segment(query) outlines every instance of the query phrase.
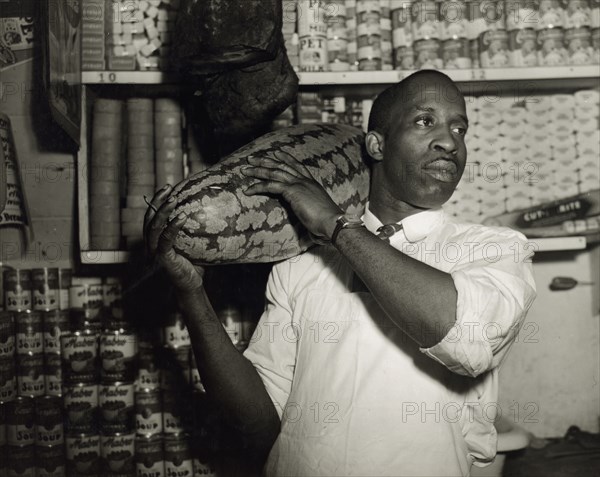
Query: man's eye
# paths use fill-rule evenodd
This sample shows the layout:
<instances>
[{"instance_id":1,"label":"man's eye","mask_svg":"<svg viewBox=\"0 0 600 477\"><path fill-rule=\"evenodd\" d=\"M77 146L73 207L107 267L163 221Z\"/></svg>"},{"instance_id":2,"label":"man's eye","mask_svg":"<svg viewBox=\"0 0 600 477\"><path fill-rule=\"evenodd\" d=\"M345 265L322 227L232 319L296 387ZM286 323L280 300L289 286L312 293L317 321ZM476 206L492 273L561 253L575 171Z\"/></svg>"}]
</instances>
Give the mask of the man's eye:
<instances>
[{"instance_id":1,"label":"man's eye","mask_svg":"<svg viewBox=\"0 0 600 477\"><path fill-rule=\"evenodd\" d=\"M431 118L427 117L422 117L417 119L416 124L420 126L424 126L425 127L430 126L433 124L433 120Z\"/></svg>"},{"instance_id":2,"label":"man's eye","mask_svg":"<svg viewBox=\"0 0 600 477\"><path fill-rule=\"evenodd\" d=\"M462 135L460 136L465 136L467 132L467 129L463 127L457 127L453 128L453 130L456 134Z\"/></svg>"}]
</instances>

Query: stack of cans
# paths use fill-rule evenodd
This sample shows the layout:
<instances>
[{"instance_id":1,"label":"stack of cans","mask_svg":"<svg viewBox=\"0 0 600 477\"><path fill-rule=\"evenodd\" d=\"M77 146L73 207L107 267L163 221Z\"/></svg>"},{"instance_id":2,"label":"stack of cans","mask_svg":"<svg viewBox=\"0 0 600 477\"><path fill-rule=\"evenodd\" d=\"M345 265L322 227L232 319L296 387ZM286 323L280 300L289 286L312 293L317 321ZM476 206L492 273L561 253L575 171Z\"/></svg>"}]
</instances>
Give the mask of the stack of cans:
<instances>
[{"instance_id":1,"label":"stack of cans","mask_svg":"<svg viewBox=\"0 0 600 477\"><path fill-rule=\"evenodd\" d=\"M358 69L362 71L377 71L382 69L382 50L381 43L382 39L381 32L381 5L379 0L357 0L356 6L357 18L357 48Z\"/></svg>"},{"instance_id":2,"label":"stack of cans","mask_svg":"<svg viewBox=\"0 0 600 477\"><path fill-rule=\"evenodd\" d=\"M413 47L415 55L415 67L418 69L441 69L443 65L441 53L441 39L439 9L439 4L435 1L421 1L413 5L411 10L412 14Z\"/></svg>"},{"instance_id":3,"label":"stack of cans","mask_svg":"<svg viewBox=\"0 0 600 477\"><path fill-rule=\"evenodd\" d=\"M345 4L346 16L346 27L348 43L347 45L349 68L352 71L358 71L358 59L357 55L358 51L357 32L356 0L348 0Z\"/></svg>"},{"instance_id":4,"label":"stack of cans","mask_svg":"<svg viewBox=\"0 0 600 477\"><path fill-rule=\"evenodd\" d=\"M471 54L468 36L469 24L467 1L456 1L449 3L441 3L440 10L441 30L440 34L442 42L441 46L444 68L449 69L463 69L472 67Z\"/></svg>"},{"instance_id":5,"label":"stack of cans","mask_svg":"<svg viewBox=\"0 0 600 477\"><path fill-rule=\"evenodd\" d=\"M300 45L300 52L299 65L301 71L326 71L328 62L327 53L327 29L326 14L323 0L301 0L298 5L298 33Z\"/></svg>"},{"instance_id":6,"label":"stack of cans","mask_svg":"<svg viewBox=\"0 0 600 477\"><path fill-rule=\"evenodd\" d=\"M509 65L515 67L536 66L538 62L537 53L537 36L536 29L538 25L537 9L534 2L527 3L520 1L507 0L505 4L506 16L506 23L509 41Z\"/></svg>"},{"instance_id":7,"label":"stack of cans","mask_svg":"<svg viewBox=\"0 0 600 477\"><path fill-rule=\"evenodd\" d=\"M509 63L508 40L508 34L506 30L506 21L503 1L493 0L483 0L476 2L471 2L469 6L469 12L471 16L471 26L478 39L478 51L480 67L484 68L507 67Z\"/></svg>"},{"instance_id":8,"label":"stack of cans","mask_svg":"<svg viewBox=\"0 0 600 477\"><path fill-rule=\"evenodd\" d=\"M154 101L155 162L156 182L156 188L161 188L167 184L175 185L183 180L183 159L182 136L182 112L179 102L173 99L167 98L159 98Z\"/></svg>"},{"instance_id":9,"label":"stack of cans","mask_svg":"<svg viewBox=\"0 0 600 477\"><path fill-rule=\"evenodd\" d=\"M561 0L545 0L540 2L538 14L539 21L537 25L538 63L541 66L563 66L568 64L568 54L565 43L565 20L566 14L565 3Z\"/></svg>"},{"instance_id":10,"label":"stack of cans","mask_svg":"<svg viewBox=\"0 0 600 477\"><path fill-rule=\"evenodd\" d=\"M409 70L414 69L414 56L413 43L411 2L403 0L392 0L391 5L392 36L393 54L394 65L396 70Z\"/></svg>"},{"instance_id":11,"label":"stack of cans","mask_svg":"<svg viewBox=\"0 0 600 477\"><path fill-rule=\"evenodd\" d=\"M380 0L381 17L380 18L381 43L382 61L382 70L386 71L394 69L393 62L392 26L391 15L391 0Z\"/></svg>"},{"instance_id":12,"label":"stack of cans","mask_svg":"<svg viewBox=\"0 0 600 477\"><path fill-rule=\"evenodd\" d=\"M283 0L283 15L282 32L285 46L290 64L295 70L299 70L299 40L296 28L297 20L297 5L295 0Z\"/></svg>"},{"instance_id":13,"label":"stack of cans","mask_svg":"<svg viewBox=\"0 0 600 477\"><path fill-rule=\"evenodd\" d=\"M348 55L348 30L346 24L346 6L344 0L337 0L329 4L327 14L327 41L328 63L330 71L348 71L350 67Z\"/></svg>"},{"instance_id":14,"label":"stack of cans","mask_svg":"<svg viewBox=\"0 0 600 477\"><path fill-rule=\"evenodd\" d=\"M598 56L594 57L594 49L592 45L592 10L589 0L572 0L567 2L565 16L565 40L568 53L568 64L573 65L584 65L598 63ZM598 36L598 30L595 35Z\"/></svg>"}]
</instances>

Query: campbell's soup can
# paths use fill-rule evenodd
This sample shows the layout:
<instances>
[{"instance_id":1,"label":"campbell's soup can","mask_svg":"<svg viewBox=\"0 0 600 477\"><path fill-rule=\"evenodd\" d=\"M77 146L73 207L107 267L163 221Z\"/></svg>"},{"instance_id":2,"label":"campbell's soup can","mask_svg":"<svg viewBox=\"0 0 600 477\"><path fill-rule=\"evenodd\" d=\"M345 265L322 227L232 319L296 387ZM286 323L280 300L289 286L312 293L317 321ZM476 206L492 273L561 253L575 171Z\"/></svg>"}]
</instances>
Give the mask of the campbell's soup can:
<instances>
[{"instance_id":1,"label":"campbell's soup can","mask_svg":"<svg viewBox=\"0 0 600 477\"><path fill-rule=\"evenodd\" d=\"M515 67L523 67L536 66L538 61L537 52L537 34L535 30L530 28L531 29L526 29L514 30L509 32L509 65Z\"/></svg>"},{"instance_id":2,"label":"campbell's soup can","mask_svg":"<svg viewBox=\"0 0 600 477\"><path fill-rule=\"evenodd\" d=\"M65 450L63 445L57 445L53 446L36 446L35 450L36 456L36 477L65 477L66 473L66 467Z\"/></svg>"},{"instance_id":3,"label":"campbell's soup can","mask_svg":"<svg viewBox=\"0 0 600 477\"><path fill-rule=\"evenodd\" d=\"M509 61L508 46L508 33L504 30L489 30L480 35L479 40L479 51L480 65L482 68L501 67L508 66Z\"/></svg>"},{"instance_id":4,"label":"campbell's soup can","mask_svg":"<svg viewBox=\"0 0 600 477\"><path fill-rule=\"evenodd\" d=\"M62 406L62 400L58 397L44 396L36 399L35 406L35 415L36 431L35 442L36 446L56 446L64 444L64 432Z\"/></svg>"},{"instance_id":5,"label":"campbell's soup can","mask_svg":"<svg viewBox=\"0 0 600 477\"><path fill-rule=\"evenodd\" d=\"M101 278L87 278L73 277L69 293L70 305L72 309L83 310L89 319L93 319L97 318L99 312L104 303L104 290Z\"/></svg>"},{"instance_id":6,"label":"campbell's soup can","mask_svg":"<svg viewBox=\"0 0 600 477\"><path fill-rule=\"evenodd\" d=\"M564 30L561 28L553 28L549 29L540 30L537 37L538 47L538 62L539 66L563 66L568 64L568 53L565 47L564 38Z\"/></svg>"},{"instance_id":7,"label":"campbell's soup can","mask_svg":"<svg viewBox=\"0 0 600 477\"><path fill-rule=\"evenodd\" d=\"M16 350L18 354L37 353L43 353L42 313L38 311L27 310L27 311L18 312L15 317L16 345Z\"/></svg>"},{"instance_id":8,"label":"campbell's soup can","mask_svg":"<svg viewBox=\"0 0 600 477\"><path fill-rule=\"evenodd\" d=\"M564 8L563 0L540 0L538 11L538 29L543 30L541 29L551 28L564 27L566 12Z\"/></svg>"},{"instance_id":9,"label":"campbell's soup can","mask_svg":"<svg viewBox=\"0 0 600 477\"><path fill-rule=\"evenodd\" d=\"M418 69L439 69L443 68L443 61L441 55L441 45L439 40L435 39L428 40L416 40L413 46L415 54L415 67Z\"/></svg>"},{"instance_id":10,"label":"campbell's soup can","mask_svg":"<svg viewBox=\"0 0 600 477\"><path fill-rule=\"evenodd\" d=\"M458 39L468 39L467 33L469 26L469 20L467 2L466 0L461 1L446 2L440 3L440 10L439 14L441 23L440 26L440 38L443 40Z\"/></svg>"},{"instance_id":11,"label":"campbell's soup can","mask_svg":"<svg viewBox=\"0 0 600 477\"><path fill-rule=\"evenodd\" d=\"M45 391L47 395L54 396L62 396L62 385L63 381L62 376L62 366L60 354L54 353L44 354L44 375Z\"/></svg>"},{"instance_id":12,"label":"campbell's soup can","mask_svg":"<svg viewBox=\"0 0 600 477\"><path fill-rule=\"evenodd\" d=\"M150 435L161 434L163 431L163 423L162 404L161 391L158 389L140 389L135 392L135 410L136 432L139 435Z\"/></svg>"},{"instance_id":13,"label":"campbell's soup can","mask_svg":"<svg viewBox=\"0 0 600 477\"><path fill-rule=\"evenodd\" d=\"M99 477L102 475L100 450L100 439L99 435L93 434L79 434L75 435L67 435L65 438L65 449L67 464L67 474L69 477L74 476Z\"/></svg>"},{"instance_id":14,"label":"campbell's soup can","mask_svg":"<svg viewBox=\"0 0 600 477\"><path fill-rule=\"evenodd\" d=\"M413 41L435 39L439 40L441 37L439 15L439 6L437 2L425 0L417 3L414 3L411 9L411 20L412 25Z\"/></svg>"},{"instance_id":15,"label":"campbell's soup can","mask_svg":"<svg viewBox=\"0 0 600 477\"><path fill-rule=\"evenodd\" d=\"M59 281L59 310L66 310L70 309L70 289L72 282L72 273L71 269L65 268L61 268L58 273Z\"/></svg>"},{"instance_id":16,"label":"campbell's soup can","mask_svg":"<svg viewBox=\"0 0 600 477\"><path fill-rule=\"evenodd\" d=\"M45 353L60 353L60 336L69 332L69 315L68 311L60 310L55 310L43 313L43 349Z\"/></svg>"},{"instance_id":17,"label":"campbell's soup can","mask_svg":"<svg viewBox=\"0 0 600 477\"><path fill-rule=\"evenodd\" d=\"M166 475L192 477L193 475L193 460L190 445L190 435L182 434L164 436L164 449L165 469Z\"/></svg>"},{"instance_id":18,"label":"campbell's soup can","mask_svg":"<svg viewBox=\"0 0 600 477\"><path fill-rule=\"evenodd\" d=\"M409 46L413 43L412 25L410 5L409 3L405 8L402 3L396 8L391 11L392 31L392 43L394 48Z\"/></svg>"},{"instance_id":19,"label":"campbell's soup can","mask_svg":"<svg viewBox=\"0 0 600 477\"><path fill-rule=\"evenodd\" d=\"M129 433L134 432L135 427L134 408L134 387L133 383L111 383L109 384L101 384L99 388L100 425L103 433Z\"/></svg>"},{"instance_id":20,"label":"campbell's soup can","mask_svg":"<svg viewBox=\"0 0 600 477\"><path fill-rule=\"evenodd\" d=\"M16 397L17 393L16 366L15 360L12 358L0 358L0 401L6 402L7 401L11 401Z\"/></svg>"},{"instance_id":21,"label":"campbell's soup can","mask_svg":"<svg viewBox=\"0 0 600 477\"><path fill-rule=\"evenodd\" d=\"M443 40L441 47L443 63L445 69L462 69L471 68L472 64L470 54L469 41L465 38L459 38L455 39Z\"/></svg>"},{"instance_id":22,"label":"campbell's soup can","mask_svg":"<svg viewBox=\"0 0 600 477\"><path fill-rule=\"evenodd\" d=\"M181 313L173 313L169 316L168 323L163 327L164 337L163 342L169 347L173 348L182 347L182 346L187 347L191 346L190 336L182 317Z\"/></svg>"},{"instance_id":23,"label":"campbell's soup can","mask_svg":"<svg viewBox=\"0 0 600 477\"><path fill-rule=\"evenodd\" d=\"M98 345L98 333L93 331L84 330L72 333L68 333L61 336L61 352L63 367L63 374L66 382L73 383L90 383L95 382L98 374L97 369Z\"/></svg>"},{"instance_id":24,"label":"campbell's soup can","mask_svg":"<svg viewBox=\"0 0 600 477\"><path fill-rule=\"evenodd\" d=\"M5 309L8 311L23 311L32 309L32 289L31 274L30 270L20 269L13 269L3 271Z\"/></svg>"},{"instance_id":25,"label":"campbell's soup can","mask_svg":"<svg viewBox=\"0 0 600 477\"><path fill-rule=\"evenodd\" d=\"M35 412L34 399L27 397L19 397L11 401L5 403L6 423L6 428L7 444L16 446L33 445L35 441Z\"/></svg>"},{"instance_id":26,"label":"campbell's soup can","mask_svg":"<svg viewBox=\"0 0 600 477\"><path fill-rule=\"evenodd\" d=\"M46 311L59 309L59 289L58 268L36 268L31 270L32 284L32 290L33 310Z\"/></svg>"},{"instance_id":27,"label":"campbell's soup can","mask_svg":"<svg viewBox=\"0 0 600 477\"><path fill-rule=\"evenodd\" d=\"M591 30L587 27L582 27L578 28L572 28L565 31L565 40L568 53L568 63L571 65L585 65L593 63L593 51Z\"/></svg>"},{"instance_id":28,"label":"campbell's soup can","mask_svg":"<svg viewBox=\"0 0 600 477\"><path fill-rule=\"evenodd\" d=\"M156 354L151 349L141 348L138 355L138 366L136 384L139 388L151 388L155 389L160 387L161 381L161 373Z\"/></svg>"},{"instance_id":29,"label":"campbell's soup can","mask_svg":"<svg viewBox=\"0 0 600 477\"><path fill-rule=\"evenodd\" d=\"M163 445L163 438L159 435L152 435L150 436L137 436L135 444L136 448L136 471L138 477L165 477L165 467Z\"/></svg>"},{"instance_id":30,"label":"campbell's soup can","mask_svg":"<svg viewBox=\"0 0 600 477\"><path fill-rule=\"evenodd\" d=\"M137 338L135 334L119 331L103 332L100 338L100 360L101 366L100 371L101 379L106 382L132 381L135 379L136 369Z\"/></svg>"},{"instance_id":31,"label":"campbell's soup can","mask_svg":"<svg viewBox=\"0 0 600 477\"><path fill-rule=\"evenodd\" d=\"M27 396L32 397L43 396L45 393L44 368L44 357L43 353L17 354L17 389L19 396Z\"/></svg>"},{"instance_id":32,"label":"campbell's soup can","mask_svg":"<svg viewBox=\"0 0 600 477\"><path fill-rule=\"evenodd\" d=\"M69 432L73 433L92 434L97 432L98 428L99 398L99 389L97 384L79 383L81 384L65 384L62 389L63 399L63 404L67 428Z\"/></svg>"},{"instance_id":33,"label":"campbell's soup can","mask_svg":"<svg viewBox=\"0 0 600 477\"><path fill-rule=\"evenodd\" d=\"M0 311L0 359L5 358L13 358L15 351L15 338L14 317L12 312L6 311Z\"/></svg>"},{"instance_id":34,"label":"campbell's soup can","mask_svg":"<svg viewBox=\"0 0 600 477\"><path fill-rule=\"evenodd\" d=\"M6 473L7 477L36 477L36 468L35 449L34 445L9 445L5 447L7 465L6 466Z\"/></svg>"},{"instance_id":35,"label":"campbell's soup can","mask_svg":"<svg viewBox=\"0 0 600 477\"><path fill-rule=\"evenodd\" d=\"M135 451L135 434L127 434L118 433L110 435L101 435L100 440L101 455L104 463L104 476L129 476L135 474L135 465L134 461Z\"/></svg>"},{"instance_id":36,"label":"campbell's soup can","mask_svg":"<svg viewBox=\"0 0 600 477\"><path fill-rule=\"evenodd\" d=\"M166 434L177 434L189 431L192 424L189 418L192 414L192 409L190 409L189 392L182 395L180 393L176 394L173 392L164 392L162 396L163 412L163 432Z\"/></svg>"}]
</instances>

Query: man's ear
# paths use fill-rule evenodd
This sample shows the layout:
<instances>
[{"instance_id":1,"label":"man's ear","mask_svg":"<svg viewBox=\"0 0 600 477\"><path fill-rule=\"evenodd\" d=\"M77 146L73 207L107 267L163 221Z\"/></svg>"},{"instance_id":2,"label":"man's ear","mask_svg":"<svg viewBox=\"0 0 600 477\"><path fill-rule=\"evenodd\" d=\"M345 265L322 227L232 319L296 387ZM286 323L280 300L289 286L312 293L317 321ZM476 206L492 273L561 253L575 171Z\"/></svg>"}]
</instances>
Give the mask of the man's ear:
<instances>
[{"instance_id":1,"label":"man's ear","mask_svg":"<svg viewBox=\"0 0 600 477\"><path fill-rule=\"evenodd\" d=\"M384 144L384 136L380 133L376 131L369 131L366 135L365 139L365 143L366 149L369 155L373 160L378 161L383 160Z\"/></svg>"}]
</instances>

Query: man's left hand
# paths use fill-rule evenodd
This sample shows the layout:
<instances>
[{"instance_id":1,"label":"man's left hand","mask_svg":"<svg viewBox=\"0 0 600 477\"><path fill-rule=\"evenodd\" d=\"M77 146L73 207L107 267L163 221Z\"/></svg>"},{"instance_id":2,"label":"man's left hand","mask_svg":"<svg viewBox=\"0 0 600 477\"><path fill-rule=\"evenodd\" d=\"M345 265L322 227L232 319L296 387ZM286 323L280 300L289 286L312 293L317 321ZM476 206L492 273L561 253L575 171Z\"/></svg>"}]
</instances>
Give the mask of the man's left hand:
<instances>
[{"instance_id":1,"label":"man's left hand","mask_svg":"<svg viewBox=\"0 0 600 477\"><path fill-rule=\"evenodd\" d=\"M278 161L271 158L261 158L249 157L247 162L251 165L242 167L242 174L261 180L243 191L246 195L265 194L276 194L282 196L290 205L294 213L310 233L319 238L329 240L335 226L335 219L344 212L331 198L320 183L316 181L305 166L285 152L278 152L274 154Z\"/></svg>"}]
</instances>

